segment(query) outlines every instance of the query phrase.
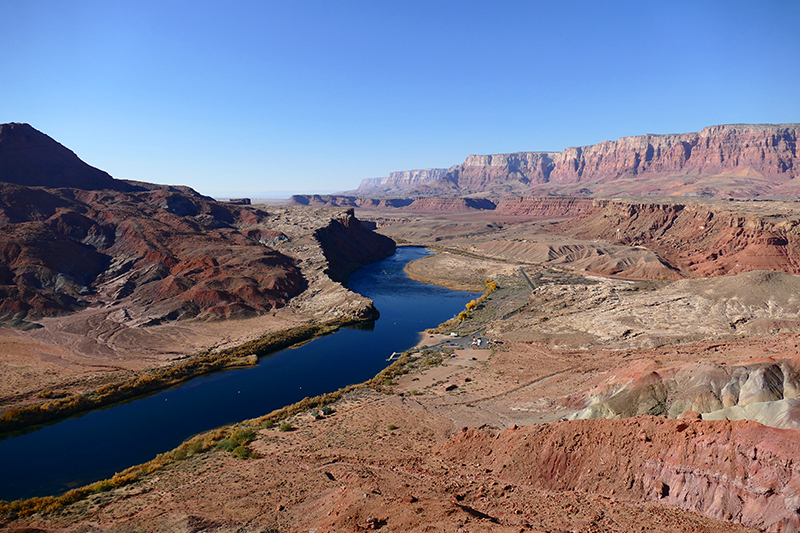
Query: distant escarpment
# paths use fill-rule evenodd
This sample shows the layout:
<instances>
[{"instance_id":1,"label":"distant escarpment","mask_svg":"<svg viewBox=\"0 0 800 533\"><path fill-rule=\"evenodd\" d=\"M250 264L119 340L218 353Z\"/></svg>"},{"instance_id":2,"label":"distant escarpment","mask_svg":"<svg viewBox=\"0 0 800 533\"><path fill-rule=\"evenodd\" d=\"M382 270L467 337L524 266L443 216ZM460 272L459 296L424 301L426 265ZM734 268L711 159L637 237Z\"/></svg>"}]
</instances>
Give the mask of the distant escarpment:
<instances>
[{"instance_id":1,"label":"distant escarpment","mask_svg":"<svg viewBox=\"0 0 800 533\"><path fill-rule=\"evenodd\" d=\"M479 195L483 196L526 195L543 195L547 194L600 197L624 195L724 197L790 197L800 193L800 163L797 142L800 124L735 124L709 127L695 133L632 136L588 146L569 148L560 152L524 152L489 155L470 155L463 164L452 167L438 179L429 179L401 187L403 180L397 180L391 194L447 196ZM362 184L357 193L366 192L369 188Z\"/></svg>"},{"instance_id":2,"label":"distant escarpment","mask_svg":"<svg viewBox=\"0 0 800 533\"><path fill-rule=\"evenodd\" d=\"M441 179L446 173L448 169L436 168L431 168L427 169L422 169L406 171L391 172L388 177L378 178L367 178L362 181L357 190L360 194L369 195L379 195L383 196L395 192L404 191L423 184Z\"/></svg>"},{"instance_id":3,"label":"distant escarpment","mask_svg":"<svg viewBox=\"0 0 800 533\"><path fill-rule=\"evenodd\" d=\"M590 213L598 209L592 199L577 198L539 197L513 198L504 200L497 206L496 213L505 215L540 218L573 217Z\"/></svg>"},{"instance_id":4,"label":"distant escarpment","mask_svg":"<svg viewBox=\"0 0 800 533\"><path fill-rule=\"evenodd\" d=\"M399 209L409 211L444 212L462 212L478 210L495 210L496 204L489 200L480 198L440 197L420 197L415 199L405 198L376 198L340 195L293 195L286 205L292 205L316 207L344 207L370 209Z\"/></svg>"},{"instance_id":5,"label":"distant escarpment","mask_svg":"<svg viewBox=\"0 0 800 533\"><path fill-rule=\"evenodd\" d=\"M493 210L497 206L492 202L485 199L461 198L417 198L408 206L403 209L409 211L455 212L465 212L479 210Z\"/></svg>"},{"instance_id":6,"label":"distant escarpment","mask_svg":"<svg viewBox=\"0 0 800 533\"><path fill-rule=\"evenodd\" d=\"M319 207L346 207L351 208L355 207L368 208L397 208L406 206L411 204L413 200L404 198L378 198L362 197L343 195L323 195L312 194L308 195L292 195L286 205L292 206L296 205L300 206Z\"/></svg>"}]
</instances>

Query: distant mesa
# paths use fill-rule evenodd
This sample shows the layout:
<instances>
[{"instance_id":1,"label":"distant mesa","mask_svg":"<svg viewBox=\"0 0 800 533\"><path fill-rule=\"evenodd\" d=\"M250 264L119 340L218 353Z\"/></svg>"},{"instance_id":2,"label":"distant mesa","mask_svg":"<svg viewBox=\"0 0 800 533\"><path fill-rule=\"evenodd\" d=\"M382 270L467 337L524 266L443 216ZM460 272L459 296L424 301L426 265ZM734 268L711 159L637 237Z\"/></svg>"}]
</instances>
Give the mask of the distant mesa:
<instances>
[{"instance_id":1,"label":"distant mesa","mask_svg":"<svg viewBox=\"0 0 800 533\"><path fill-rule=\"evenodd\" d=\"M485 198L436 197L400 198L373 198L356 196L334 195L293 195L286 205L299 205L315 207L386 208L395 208L407 211L432 212L440 211L455 212L464 212L480 210L494 210L497 204Z\"/></svg>"},{"instance_id":2,"label":"distant mesa","mask_svg":"<svg viewBox=\"0 0 800 533\"><path fill-rule=\"evenodd\" d=\"M227 200L227 203L235 205L251 205L251 199L249 198L231 198Z\"/></svg>"},{"instance_id":3,"label":"distant mesa","mask_svg":"<svg viewBox=\"0 0 800 533\"><path fill-rule=\"evenodd\" d=\"M474 196L497 198L513 196L542 196L546 195L592 197L635 196L668 196L734 198L795 198L800 192L800 155L798 149L799 124L734 124L708 127L697 133L631 136L588 146L568 148L560 152L521 152L502 154L468 156L464 163L449 168L394 172L387 177L364 180L352 194L356 196L443 196L447 197Z\"/></svg>"},{"instance_id":4,"label":"distant mesa","mask_svg":"<svg viewBox=\"0 0 800 533\"><path fill-rule=\"evenodd\" d=\"M367 178L362 181L357 190L361 194L367 195L371 194L376 195L388 195L394 192L401 192L429 182L440 180L444 177L449 169L435 168L393 172L388 177L382 178Z\"/></svg>"},{"instance_id":5,"label":"distant mesa","mask_svg":"<svg viewBox=\"0 0 800 533\"><path fill-rule=\"evenodd\" d=\"M376 198L342 195L324 195L311 194L307 195L292 195L286 205L300 205L314 207L345 207L354 208L358 207L365 208L401 208L412 204L414 200L407 198Z\"/></svg>"}]
</instances>

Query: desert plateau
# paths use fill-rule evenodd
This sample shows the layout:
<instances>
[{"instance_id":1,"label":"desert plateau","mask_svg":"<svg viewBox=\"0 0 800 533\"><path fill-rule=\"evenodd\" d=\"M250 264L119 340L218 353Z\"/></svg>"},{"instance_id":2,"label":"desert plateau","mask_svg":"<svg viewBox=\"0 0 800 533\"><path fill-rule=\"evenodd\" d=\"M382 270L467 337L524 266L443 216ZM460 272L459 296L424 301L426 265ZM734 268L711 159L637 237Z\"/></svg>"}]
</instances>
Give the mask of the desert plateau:
<instances>
[{"instance_id":1,"label":"desert plateau","mask_svg":"<svg viewBox=\"0 0 800 533\"><path fill-rule=\"evenodd\" d=\"M280 350L347 328L380 323L382 308L347 285L354 272L392 256L399 247L423 247L433 252L404 265L405 276L423 284L479 294L450 318L420 327L415 345L375 356L390 360L374 378L197 434L143 463L60 493L0 502L0 529L15 533L166 532L585 532L800 532L800 160L797 124L735 124L708 127L696 133L628 137L564 151L474 155L449 168L399 171L335 195L295 195L282 204L215 200L190 188L114 179L27 123L0 124L0 431L4 440L96 409L128 402L234 367L254 367Z\"/></svg>"}]
</instances>

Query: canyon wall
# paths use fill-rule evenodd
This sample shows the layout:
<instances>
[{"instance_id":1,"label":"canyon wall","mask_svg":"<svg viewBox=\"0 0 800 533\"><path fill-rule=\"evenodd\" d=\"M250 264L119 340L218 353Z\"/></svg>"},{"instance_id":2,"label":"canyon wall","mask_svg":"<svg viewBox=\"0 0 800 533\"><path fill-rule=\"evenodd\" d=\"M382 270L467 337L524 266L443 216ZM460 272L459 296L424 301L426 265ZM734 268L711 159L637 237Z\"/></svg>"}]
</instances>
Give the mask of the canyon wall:
<instances>
[{"instance_id":1,"label":"canyon wall","mask_svg":"<svg viewBox=\"0 0 800 533\"><path fill-rule=\"evenodd\" d=\"M594 209L574 218L562 221L549 227L552 231L587 240L602 239L618 244L644 246L656 252L669 263L693 277L706 277L740 273L756 270L774 270L800 275L800 215L794 209L792 204L730 203L728 208L724 205L640 202L594 199Z\"/></svg>"},{"instance_id":2,"label":"canyon wall","mask_svg":"<svg viewBox=\"0 0 800 533\"><path fill-rule=\"evenodd\" d=\"M529 198L515 198L504 200L497 206L496 213L505 215L525 217L547 218L574 217L594 212L599 208L592 199L564 197L566 198L550 197Z\"/></svg>"},{"instance_id":3,"label":"canyon wall","mask_svg":"<svg viewBox=\"0 0 800 533\"><path fill-rule=\"evenodd\" d=\"M448 169L435 168L391 172L388 177L374 178L365 178L360 184L357 191L363 194L385 194L397 191L405 190L422 185L428 182L439 180L444 176Z\"/></svg>"},{"instance_id":4,"label":"canyon wall","mask_svg":"<svg viewBox=\"0 0 800 533\"><path fill-rule=\"evenodd\" d=\"M800 124L734 124L709 127L695 133L632 136L588 146L568 148L560 152L524 152L488 155L469 155L464 163L454 166L437 178L421 180L398 179L391 182L393 194L454 196L475 194L500 196L510 194L537 195L548 194L602 197L621 195L646 195L724 197L792 196L800 192L800 184L792 181L800 175L800 160L797 147ZM363 183L358 191L369 189Z\"/></svg>"},{"instance_id":5,"label":"canyon wall","mask_svg":"<svg viewBox=\"0 0 800 533\"><path fill-rule=\"evenodd\" d=\"M393 240L370 230L356 218L352 209L339 215L335 215L328 224L317 229L314 233L314 237L320 244L330 267L325 271L334 281L345 283L352 272L368 264L385 258L394 253L396 245Z\"/></svg>"}]
</instances>

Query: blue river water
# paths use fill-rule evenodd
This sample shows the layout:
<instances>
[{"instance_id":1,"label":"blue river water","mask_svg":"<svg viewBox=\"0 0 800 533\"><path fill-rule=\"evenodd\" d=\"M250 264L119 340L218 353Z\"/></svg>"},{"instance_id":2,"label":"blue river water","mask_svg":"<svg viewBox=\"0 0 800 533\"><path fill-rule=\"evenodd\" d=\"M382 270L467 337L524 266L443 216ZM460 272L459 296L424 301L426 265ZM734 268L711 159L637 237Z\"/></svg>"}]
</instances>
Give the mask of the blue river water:
<instances>
[{"instance_id":1,"label":"blue river water","mask_svg":"<svg viewBox=\"0 0 800 533\"><path fill-rule=\"evenodd\" d=\"M370 379L388 365L386 359L395 351L404 351L419 342L419 333L456 315L475 294L451 290L410 280L402 269L408 262L430 254L425 248L400 247L392 257L364 267L350 276L348 288L373 299L381 317L367 327L347 328L295 348L289 348L263 358L254 367L230 370L193 379L174 388L71 418L23 434L0 439L0 501L61 494L71 488L108 478L130 466L148 461L158 454L172 449L191 436L227 424L260 416L285 405Z\"/></svg>"}]
</instances>

